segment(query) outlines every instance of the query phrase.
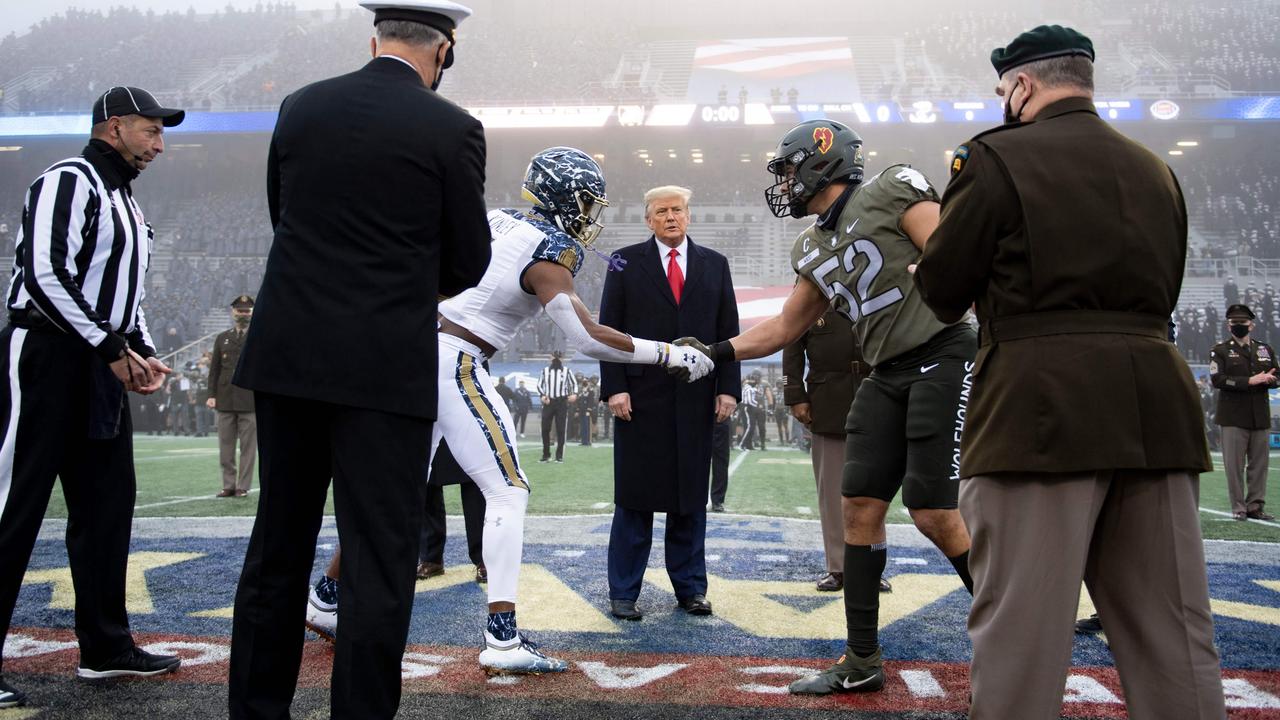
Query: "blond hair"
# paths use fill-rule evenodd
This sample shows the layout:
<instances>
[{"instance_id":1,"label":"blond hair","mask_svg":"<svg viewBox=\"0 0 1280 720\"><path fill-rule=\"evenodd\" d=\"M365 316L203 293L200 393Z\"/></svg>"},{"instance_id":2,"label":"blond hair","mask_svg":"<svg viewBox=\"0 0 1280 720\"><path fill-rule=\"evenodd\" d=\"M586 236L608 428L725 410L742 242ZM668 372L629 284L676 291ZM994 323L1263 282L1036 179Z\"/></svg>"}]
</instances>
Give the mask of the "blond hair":
<instances>
[{"instance_id":1,"label":"blond hair","mask_svg":"<svg viewBox=\"0 0 1280 720\"><path fill-rule=\"evenodd\" d=\"M648 218L652 202L657 199L676 196L680 197L687 209L693 191L684 187L673 185L654 187L644 194L644 217Z\"/></svg>"}]
</instances>

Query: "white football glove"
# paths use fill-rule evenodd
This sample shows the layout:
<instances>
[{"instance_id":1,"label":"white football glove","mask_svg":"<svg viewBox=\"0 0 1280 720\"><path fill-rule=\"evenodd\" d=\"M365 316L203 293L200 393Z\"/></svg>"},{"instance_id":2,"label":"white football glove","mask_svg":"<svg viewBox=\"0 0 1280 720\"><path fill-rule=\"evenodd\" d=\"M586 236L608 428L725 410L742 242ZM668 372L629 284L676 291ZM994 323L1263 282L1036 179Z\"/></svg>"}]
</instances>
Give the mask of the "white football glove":
<instances>
[{"instance_id":1,"label":"white football glove","mask_svg":"<svg viewBox=\"0 0 1280 720\"><path fill-rule=\"evenodd\" d=\"M707 376L715 368L714 364L706 354L693 346L664 343L663 354L663 360L658 363L667 368L669 373L686 382L693 382Z\"/></svg>"}]
</instances>

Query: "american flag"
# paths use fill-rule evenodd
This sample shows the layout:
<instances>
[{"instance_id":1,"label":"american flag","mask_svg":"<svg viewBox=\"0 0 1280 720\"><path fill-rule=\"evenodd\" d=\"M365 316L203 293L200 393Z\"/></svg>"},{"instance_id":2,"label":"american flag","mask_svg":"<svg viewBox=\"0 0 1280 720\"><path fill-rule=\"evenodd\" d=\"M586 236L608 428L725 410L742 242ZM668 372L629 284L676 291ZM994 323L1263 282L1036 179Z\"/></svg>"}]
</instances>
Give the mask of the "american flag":
<instances>
[{"instance_id":1,"label":"american flag","mask_svg":"<svg viewBox=\"0 0 1280 720\"><path fill-rule=\"evenodd\" d=\"M807 38L777 38L721 40L695 48L694 63L695 70L725 71L761 79L793 78L834 69L852 69L852 51L847 37L811 37Z\"/></svg>"}]
</instances>

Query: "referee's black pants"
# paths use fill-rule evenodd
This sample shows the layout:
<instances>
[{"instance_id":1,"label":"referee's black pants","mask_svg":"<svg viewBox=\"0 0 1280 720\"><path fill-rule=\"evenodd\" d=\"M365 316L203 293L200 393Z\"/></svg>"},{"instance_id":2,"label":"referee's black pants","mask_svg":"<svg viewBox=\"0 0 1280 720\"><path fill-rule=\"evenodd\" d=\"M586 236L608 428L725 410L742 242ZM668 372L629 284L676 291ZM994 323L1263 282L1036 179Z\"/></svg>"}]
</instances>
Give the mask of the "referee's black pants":
<instances>
[{"instance_id":1,"label":"referee's black pants","mask_svg":"<svg viewBox=\"0 0 1280 720\"><path fill-rule=\"evenodd\" d=\"M714 423L712 437L710 498L713 505L723 505L727 491L728 481L728 471L733 422L729 417L722 421Z\"/></svg>"},{"instance_id":2,"label":"referee's black pants","mask_svg":"<svg viewBox=\"0 0 1280 720\"><path fill-rule=\"evenodd\" d=\"M118 435L110 440L89 440L90 374L94 364L102 362L81 338L54 330L29 330L8 326L0 330L0 423L3 428L0 464L0 640L7 636L20 588L50 497L55 478L60 476L68 513L66 545L75 593L75 627L83 666L107 661L133 646L125 606L125 581L136 487L132 450L132 426L127 405L123 409Z\"/></svg>"},{"instance_id":3,"label":"referee's black pants","mask_svg":"<svg viewBox=\"0 0 1280 720\"><path fill-rule=\"evenodd\" d=\"M555 460L562 460L564 447L566 439L567 411L567 397L550 398L550 401L542 406L541 423L541 428L543 448L542 460L550 459L550 437L553 420L555 427L557 442Z\"/></svg>"},{"instance_id":4,"label":"referee's black pants","mask_svg":"<svg viewBox=\"0 0 1280 720\"><path fill-rule=\"evenodd\" d=\"M426 488L433 421L390 413L256 392L261 496L235 600L229 679L229 716L234 719L288 719L300 667L304 638L303 625L317 538L331 477L341 551L339 622L331 681L332 720L393 718L401 697L401 660L406 643L414 593L415 573Z\"/></svg>"}]
</instances>

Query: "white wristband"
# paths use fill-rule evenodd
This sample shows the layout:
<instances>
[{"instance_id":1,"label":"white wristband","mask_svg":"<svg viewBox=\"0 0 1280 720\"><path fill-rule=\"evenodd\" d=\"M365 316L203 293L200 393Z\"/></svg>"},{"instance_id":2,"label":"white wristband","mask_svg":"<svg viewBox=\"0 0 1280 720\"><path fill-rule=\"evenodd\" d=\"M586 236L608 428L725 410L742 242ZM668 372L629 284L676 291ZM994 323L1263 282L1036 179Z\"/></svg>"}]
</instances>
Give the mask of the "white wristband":
<instances>
[{"instance_id":1,"label":"white wristband","mask_svg":"<svg viewBox=\"0 0 1280 720\"><path fill-rule=\"evenodd\" d=\"M664 364L663 360L671 355L668 343L636 338L632 337L634 349L631 362L638 364Z\"/></svg>"}]
</instances>

